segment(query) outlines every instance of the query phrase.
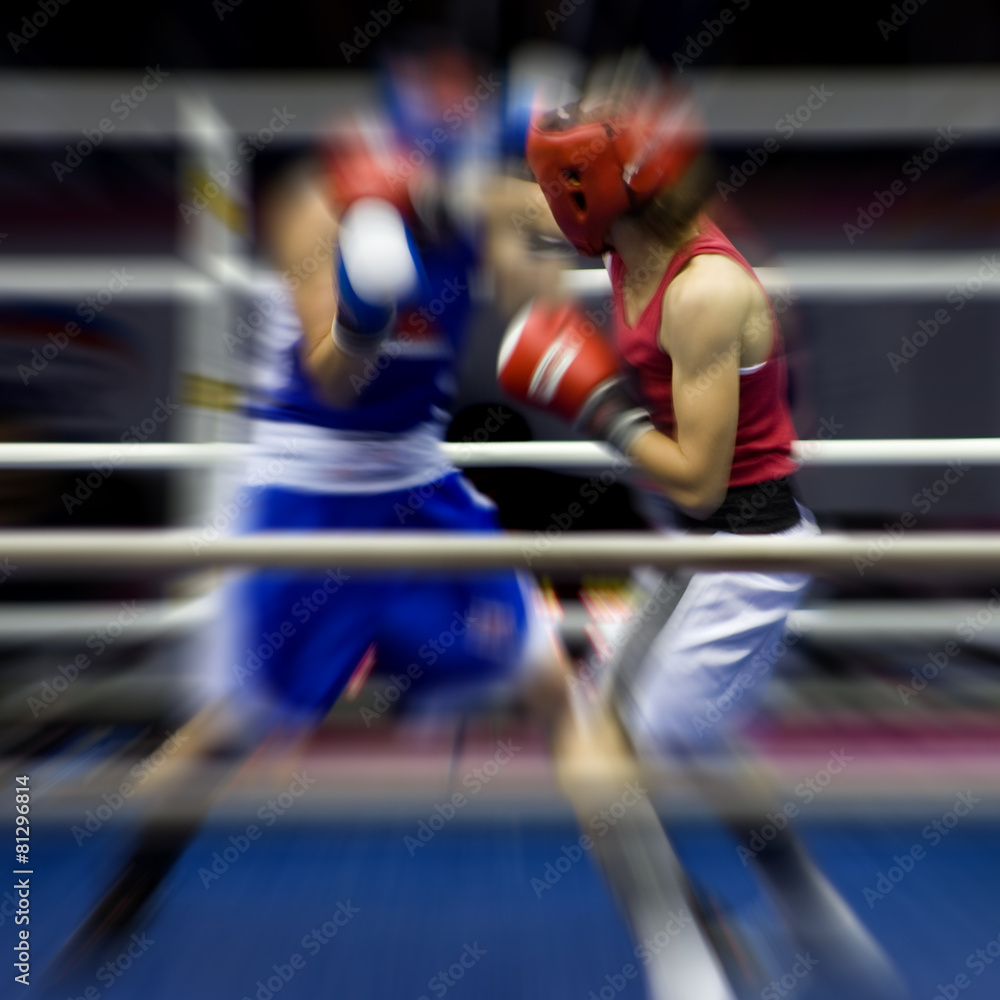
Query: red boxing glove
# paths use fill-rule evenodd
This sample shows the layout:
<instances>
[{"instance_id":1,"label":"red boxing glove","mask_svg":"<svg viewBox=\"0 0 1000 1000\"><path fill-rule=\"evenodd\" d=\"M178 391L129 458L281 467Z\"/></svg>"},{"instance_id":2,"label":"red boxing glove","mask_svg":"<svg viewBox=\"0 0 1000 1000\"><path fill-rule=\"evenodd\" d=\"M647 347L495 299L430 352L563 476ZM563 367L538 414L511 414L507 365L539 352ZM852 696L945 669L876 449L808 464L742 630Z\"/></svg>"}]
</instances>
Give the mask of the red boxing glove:
<instances>
[{"instance_id":1,"label":"red boxing glove","mask_svg":"<svg viewBox=\"0 0 1000 1000\"><path fill-rule=\"evenodd\" d=\"M404 151L391 132L367 133L360 129L344 129L329 140L325 148L327 198L336 213L341 214L357 201L366 198L376 198L387 201L395 207L407 222L413 222L417 215L411 196L411 177L416 171L404 157Z\"/></svg>"},{"instance_id":2,"label":"red boxing glove","mask_svg":"<svg viewBox=\"0 0 1000 1000\"><path fill-rule=\"evenodd\" d=\"M640 435L653 428L649 413L633 399L626 386L613 350L597 332L593 324L574 303L555 303L537 300L530 303L513 320L504 336L498 360L498 380L501 387L513 397L557 414L580 430L607 441L624 455Z\"/></svg>"}]
</instances>

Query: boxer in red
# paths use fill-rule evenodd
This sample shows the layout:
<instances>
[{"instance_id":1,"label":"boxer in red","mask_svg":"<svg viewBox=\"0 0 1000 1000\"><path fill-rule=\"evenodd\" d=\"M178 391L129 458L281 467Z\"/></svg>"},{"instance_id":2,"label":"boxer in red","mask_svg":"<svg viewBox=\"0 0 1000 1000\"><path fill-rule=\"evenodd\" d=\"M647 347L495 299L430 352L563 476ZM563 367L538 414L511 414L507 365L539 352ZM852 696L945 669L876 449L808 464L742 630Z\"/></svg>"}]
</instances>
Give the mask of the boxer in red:
<instances>
[{"instance_id":1,"label":"boxer in red","mask_svg":"<svg viewBox=\"0 0 1000 1000\"><path fill-rule=\"evenodd\" d=\"M783 344L771 303L747 261L704 213L712 181L700 130L687 98L658 79L639 87L618 88L535 117L528 133L527 158L559 227L581 254L602 257L611 277L615 308L612 347L575 303L535 301L514 320L500 349L499 381L512 396L555 412L591 436L606 441L638 468L651 520L661 529L794 536L815 535L819 528L793 495L791 446L796 435L789 412ZM720 744L732 722L761 690L781 650L786 620L810 581L802 574L736 573L694 573L679 596L656 578L644 582L656 608L620 651L608 689L624 731L640 754L696 751ZM899 995L898 980L881 951L787 827L752 858L796 939L821 965L815 983L836 994L870 998ZM773 799L747 771L741 784L708 787L716 801L726 804L739 843ZM641 910L641 900L623 899L626 909Z\"/></svg>"},{"instance_id":2,"label":"boxer in red","mask_svg":"<svg viewBox=\"0 0 1000 1000\"><path fill-rule=\"evenodd\" d=\"M651 520L664 528L748 534L815 535L815 522L794 498L791 487L793 426L787 402L785 361L780 333L769 300L747 261L701 211L709 187L696 128L681 99L666 90L633 98L633 106L601 104L585 112L579 104L540 116L529 131L528 158L561 229L581 253L603 255L611 277L615 306L614 350L609 347L583 312L570 303L530 305L514 322L501 348L500 381L512 395L554 410L594 436L606 440L641 469ZM801 574L715 573L695 575L633 684L628 726L635 742L659 746L705 743L717 734L712 720L730 711L745 668L780 639L787 617L809 582ZM756 680L774 664L758 662Z\"/></svg>"}]
</instances>

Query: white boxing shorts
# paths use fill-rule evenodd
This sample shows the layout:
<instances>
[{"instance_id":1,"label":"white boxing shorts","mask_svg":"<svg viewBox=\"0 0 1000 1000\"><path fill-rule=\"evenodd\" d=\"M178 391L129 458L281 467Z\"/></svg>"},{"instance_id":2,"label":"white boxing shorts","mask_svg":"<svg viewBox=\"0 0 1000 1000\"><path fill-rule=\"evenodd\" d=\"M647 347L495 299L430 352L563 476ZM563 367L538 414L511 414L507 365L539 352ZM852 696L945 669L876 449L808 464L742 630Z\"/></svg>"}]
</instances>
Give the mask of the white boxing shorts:
<instances>
[{"instance_id":1,"label":"white boxing shorts","mask_svg":"<svg viewBox=\"0 0 1000 1000\"><path fill-rule=\"evenodd\" d=\"M798 637L786 633L786 617L798 606L812 578L803 573L705 572L693 574L687 582L642 570L637 576L645 593L627 639L609 669L621 718L638 748L646 752L710 749L759 702L776 662ZM795 526L769 537L812 537L820 532L810 512L800 507L802 518ZM749 536L717 532L710 537L731 539Z\"/></svg>"}]
</instances>

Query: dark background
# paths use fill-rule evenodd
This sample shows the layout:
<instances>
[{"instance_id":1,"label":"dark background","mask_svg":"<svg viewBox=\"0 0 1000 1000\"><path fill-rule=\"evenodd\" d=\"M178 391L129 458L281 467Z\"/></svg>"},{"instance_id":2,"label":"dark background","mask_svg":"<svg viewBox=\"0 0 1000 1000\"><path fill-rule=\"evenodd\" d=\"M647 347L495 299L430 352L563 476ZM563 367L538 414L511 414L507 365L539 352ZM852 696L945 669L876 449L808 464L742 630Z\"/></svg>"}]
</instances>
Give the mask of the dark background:
<instances>
[{"instance_id":1,"label":"dark background","mask_svg":"<svg viewBox=\"0 0 1000 1000\"><path fill-rule=\"evenodd\" d=\"M963 65L992 63L1000 53L1000 8L991 0L910 0L917 9L900 28L884 37L877 20L890 20L895 4L885 0L862 4L770 2L766 0L575 0L562 0L570 14L559 22L560 0L537 2L501 0L401 0L405 13L385 34L395 42L425 31L459 40L497 61L518 44L531 39L565 42L589 57L642 44L656 60L669 61L688 36L729 6L740 28L725 32L699 60L699 65L740 67L826 65L858 66ZM69 0L43 32L15 53L9 43L2 47L0 65L22 68L125 68L158 62L178 68L234 70L271 69L294 70L335 68L343 63L340 47L384 0L326 2L295 0L274 4L259 0L184 0L169 4L140 5L124 0ZM2 21L5 34L37 9L37 0L14 0L6 5ZM377 46L370 46L352 65L370 64Z\"/></svg>"}]
</instances>

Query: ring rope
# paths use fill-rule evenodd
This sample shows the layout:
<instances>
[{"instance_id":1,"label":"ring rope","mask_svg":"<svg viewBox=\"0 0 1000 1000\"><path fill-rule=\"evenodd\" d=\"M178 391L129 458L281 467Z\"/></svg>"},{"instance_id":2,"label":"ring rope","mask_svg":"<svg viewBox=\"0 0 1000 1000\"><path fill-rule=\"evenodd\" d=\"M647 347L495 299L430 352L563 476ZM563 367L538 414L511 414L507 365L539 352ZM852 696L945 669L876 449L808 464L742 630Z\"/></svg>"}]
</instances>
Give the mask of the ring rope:
<instances>
[{"instance_id":1,"label":"ring rope","mask_svg":"<svg viewBox=\"0 0 1000 1000\"><path fill-rule=\"evenodd\" d=\"M830 534L809 538L737 535L667 537L641 532L567 534L556 527L544 532L491 535L462 532L403 531L393 532L265 532L235 537L212 538L210 530L29 530L0 532L0 559L9 575L21 569L189 569L222 566L312 567L318 569L378 569L473 570L511 566L534 571L619 572L638 565L669 569L684 567L706 570L816 571L868 573L935 568L1000 574L1000 533L923 533L910 537L902 526L893 526L897 531L879 534Z\"/></svg>"},{"instance_id":2,"label":"ring rope","mask_svg":"<svg viewBox=\"0 0 1000 1000\"><path fill-rule=\"evenodd\" d=\"M85 468L95 463L108 463L117 468L161 469L210 468L251 460L266 461L251 445L229 442L193 443L30 443L0 443L0 468L33 468L62 469ZM901 466L963 464L1000 465L1000 438L803 440L793 442L793 457L805 467L895 465ZM620 465L623 460L605 444L589 441L533 441L529 442L445 443L442 448L449 459L460 467L536 466L540 467L601 470Z\"/></svg>"}]
</instances>

